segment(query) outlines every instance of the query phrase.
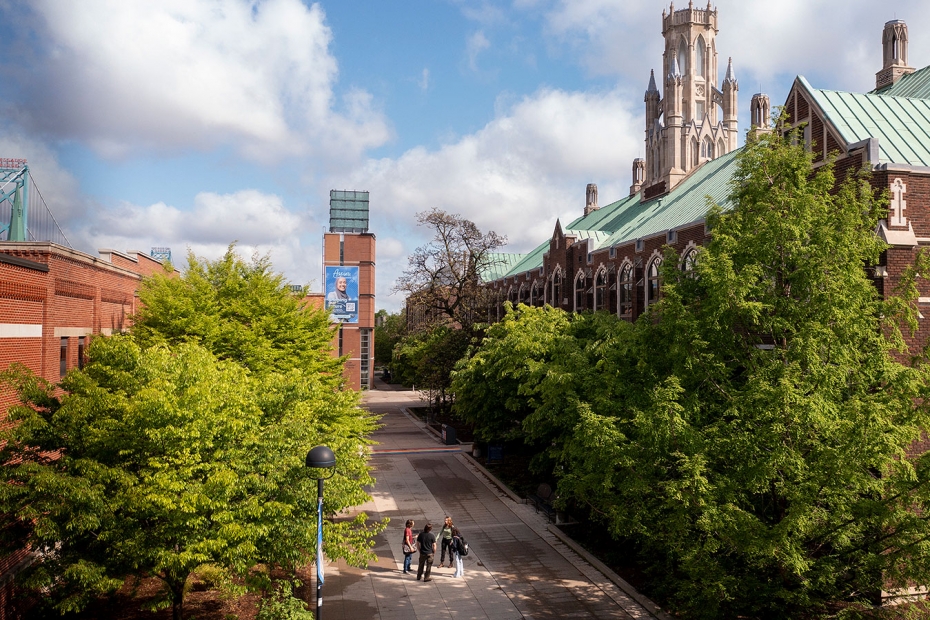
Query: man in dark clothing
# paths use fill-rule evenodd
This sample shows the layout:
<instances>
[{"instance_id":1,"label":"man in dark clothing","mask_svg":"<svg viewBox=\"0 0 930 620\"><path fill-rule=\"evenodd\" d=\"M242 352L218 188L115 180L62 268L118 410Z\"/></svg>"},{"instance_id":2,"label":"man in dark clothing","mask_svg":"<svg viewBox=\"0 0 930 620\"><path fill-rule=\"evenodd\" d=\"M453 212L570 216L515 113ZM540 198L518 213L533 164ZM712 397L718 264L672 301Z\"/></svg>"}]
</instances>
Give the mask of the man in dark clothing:
<instances>
[{"instance_id":1,"label":"man in dark clothing","mask_svg":"<svg viewBox=\"0 0 930 620\"><path fill-rule=\"evenodd\" d=\"M436 537L431 531L433 526L428 522L424 527L423 531L419 534L416 540L420 554L417 578L419 581L422 576L424 582L431 581L430 574L433 561L433 557L436 550ZM425 578L424 575L424 566L425 568Z\"/></svg>"}]
</instances>

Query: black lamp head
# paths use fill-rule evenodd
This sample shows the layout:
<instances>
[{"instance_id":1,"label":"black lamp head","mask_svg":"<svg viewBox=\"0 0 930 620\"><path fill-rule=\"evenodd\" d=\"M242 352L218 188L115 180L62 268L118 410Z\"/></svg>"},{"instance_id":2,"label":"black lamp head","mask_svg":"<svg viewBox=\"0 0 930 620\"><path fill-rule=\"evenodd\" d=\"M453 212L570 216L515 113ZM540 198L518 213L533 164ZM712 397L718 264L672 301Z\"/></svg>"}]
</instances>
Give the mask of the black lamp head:
<instances>
[{"instance_id":1,"label":"black lamp head","mask_svg":"<svg viewBox=\"0 0 930 620\"><path fill-rule=\"evenodd\" d=\"M306 466L313 468L331 468L335 466L336 462L336 458L334 452L328 447L324 445L320 445L311 449L306 456Z\"/></svg>"}]
</instances>

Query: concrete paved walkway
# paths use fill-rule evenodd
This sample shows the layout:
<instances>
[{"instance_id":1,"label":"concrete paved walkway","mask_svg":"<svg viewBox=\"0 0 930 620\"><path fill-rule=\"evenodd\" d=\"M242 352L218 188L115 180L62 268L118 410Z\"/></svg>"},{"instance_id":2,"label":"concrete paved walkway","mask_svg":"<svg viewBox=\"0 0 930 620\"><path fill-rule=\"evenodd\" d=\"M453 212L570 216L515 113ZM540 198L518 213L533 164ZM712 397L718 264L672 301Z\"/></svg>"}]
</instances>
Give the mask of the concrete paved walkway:
<instances>
[{"instance_id":1,"label":"concrete paved walkway","mask_svg":"<svg viewBox=\"0 0 930 620\"><path fill-rule=\"evenodd\" d=\"M652 619L658 617L623 591L547 529L546 518L527 505L515 502L498 488L457 448L443 446L419 421L403 413L405 407L422 405L413 392L377 390L365 394L367 408L383 415L372 462L377 483L371 491L373 500L360 508L374 518L391 517L387 530L376 539L378 561L361 570L339 562L326 565L322 615L326 620L465 619L618 618ZM415 533L429 520L437 531L445 515L451 515L469 543L470 553L464 559L465 579L452 579L452 568L438 569L439 553L435 559L431 583L417 581L415 574L403 575L401 541L405 519L416 520Z\"/></svg>"}]
</instances>

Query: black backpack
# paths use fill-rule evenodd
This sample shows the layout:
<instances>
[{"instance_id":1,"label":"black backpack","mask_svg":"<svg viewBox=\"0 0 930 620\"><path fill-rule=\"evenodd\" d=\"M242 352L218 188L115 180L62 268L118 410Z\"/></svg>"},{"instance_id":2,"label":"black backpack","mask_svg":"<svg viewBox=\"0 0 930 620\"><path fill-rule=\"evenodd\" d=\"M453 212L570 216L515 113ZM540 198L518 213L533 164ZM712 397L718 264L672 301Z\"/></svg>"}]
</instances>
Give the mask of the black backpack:
<instances>
[{"instance_id":1,"label":"black backpack","mask_svg":"<svg viewBox=\"0 0 930 620\"><path fill-rule=\"evenodd\" d=\"M460 556L464 557L468 555L469 551L469 547L463 536L459 533L457 544L457 550Z\"/></svg>"}]
</instances>

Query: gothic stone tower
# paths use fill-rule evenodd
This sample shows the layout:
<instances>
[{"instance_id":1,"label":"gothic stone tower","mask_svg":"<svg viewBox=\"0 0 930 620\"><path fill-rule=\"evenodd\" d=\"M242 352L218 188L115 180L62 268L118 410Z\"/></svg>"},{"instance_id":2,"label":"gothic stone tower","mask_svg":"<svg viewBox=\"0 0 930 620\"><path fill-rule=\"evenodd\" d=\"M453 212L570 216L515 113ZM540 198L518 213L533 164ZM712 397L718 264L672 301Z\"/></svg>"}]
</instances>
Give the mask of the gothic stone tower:
<instances>
[{"instance_id":1,"label":"gothic stone tower","mask_svg":"<svg viewBox=\"0 0 930 620\"><path fill-rule=\"evenodd\" d=\"M690 1L688 8L676 11L672 3L668 13L663 10L662 31L665 41L662 73L664 94L660 97L653 71L645 96L646 118L646 155L644 187L644 199L669 191L693 169L705 162L735 149L737 145L737 113L738 85L730 59L721 88L717 89L718 60L715 42L717 31L717 11L712 9L709 1L706 9L696 9Z\"/></svg>"}]
</instances>

